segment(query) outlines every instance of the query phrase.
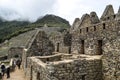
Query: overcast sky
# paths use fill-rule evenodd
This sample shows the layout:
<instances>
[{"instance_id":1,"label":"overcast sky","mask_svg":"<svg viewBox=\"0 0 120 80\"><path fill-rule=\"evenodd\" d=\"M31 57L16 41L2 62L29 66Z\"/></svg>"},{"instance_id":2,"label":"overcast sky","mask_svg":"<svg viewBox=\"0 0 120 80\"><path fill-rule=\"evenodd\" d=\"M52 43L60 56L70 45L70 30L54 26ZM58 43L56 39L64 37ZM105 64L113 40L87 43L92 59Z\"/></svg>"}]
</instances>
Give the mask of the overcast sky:
<instances>
[{"instance_id":1,"label":"overcast sky","mask_svg":"<svg viewBox=\"0 0 120 80\"><path fill-rule=\"evenodd\" d=\"M72 25L72 23L76 17L82 18L81 17L82 15L86 13L90 13L92 11L96 11L96 12L100 18L100 16L101 16L106 6L106 5L111 4L113 5L115 12L117 12L120 5L120 0L0 0L0 16L4 18L9 20L20 19L25 19L33 21L35 21L37 18L46 14L54 14L64 18L68 20Z\"/></svg>"}]
</instances>

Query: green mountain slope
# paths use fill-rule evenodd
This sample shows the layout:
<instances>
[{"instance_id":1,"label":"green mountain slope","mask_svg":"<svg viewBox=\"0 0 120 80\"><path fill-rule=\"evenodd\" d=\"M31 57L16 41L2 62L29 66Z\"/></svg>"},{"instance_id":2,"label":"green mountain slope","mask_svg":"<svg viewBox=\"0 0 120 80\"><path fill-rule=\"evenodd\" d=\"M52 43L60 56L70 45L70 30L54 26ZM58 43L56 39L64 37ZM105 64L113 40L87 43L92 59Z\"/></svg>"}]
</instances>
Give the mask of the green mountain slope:
<instances>
[{"instance_id":1,"label":"green mountain slope","mask_svg":"<svg viewBox=\"0 0 120 80\"><path fill-rule=\"evenodd\" d=\"M2 21L4 20L0 19L0 43L5 41L6 40L11 38L12 37L16 36L20 34L34 29L35 28L41 27L45 24L47 24L49 28L50 27L56 27L69 28L70 26L68 21L60 17L53 15L47 15L37 20L36 22L32 23L31 23L27 21Z\"/></svg>"},{"instance_id":2,"label":"green mountain slope","mask_svg":"<svg viewBox=\"0 0 120 80\"><path fill-rule=\"evenodd\" d=\"M6 39L8 39L12 37L14 33L14 36L16 32L22 30L20 29L25 28L22 26L25 26L29 24L29 22L23 21L9 21L11 22L7 21L3 22L5 21L1 22L0 23L0 42L2 42Z\"/></svg>"},{"instance_id":3,"label":"green mountain slope","mask_svg":"<svg viewBox=\"0 0 120 80\"><path fill-rule=\"evenodd\" d=\"M45 16L40 19L39 19L34 23L41 24L42 27L44 24L46 24L51 27L51 26L54 27L69 27L70 26L68 21L58 16L52 15L47 15Z\"/></svg>"}]
</instances>

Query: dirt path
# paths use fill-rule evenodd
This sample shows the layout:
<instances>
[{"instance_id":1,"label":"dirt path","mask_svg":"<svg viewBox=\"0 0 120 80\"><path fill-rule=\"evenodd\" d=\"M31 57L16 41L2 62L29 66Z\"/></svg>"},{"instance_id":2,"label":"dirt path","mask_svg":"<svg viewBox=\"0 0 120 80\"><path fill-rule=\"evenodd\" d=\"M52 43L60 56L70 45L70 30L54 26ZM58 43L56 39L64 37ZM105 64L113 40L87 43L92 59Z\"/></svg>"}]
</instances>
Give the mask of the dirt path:
<instances>
[{"instance_id":1,"label":"dirt path","mask_svg":"<svg viewBox=\"0 0 120 80\"><path fill-rule=\"evenodd\" d=\"M20 69L21 70L17 69L15 71L10 73L10 78L8 79L6 77L6 75L5 75L3 80L27 80L25 78L24 72Z\"/></svg>"}]
</instances>

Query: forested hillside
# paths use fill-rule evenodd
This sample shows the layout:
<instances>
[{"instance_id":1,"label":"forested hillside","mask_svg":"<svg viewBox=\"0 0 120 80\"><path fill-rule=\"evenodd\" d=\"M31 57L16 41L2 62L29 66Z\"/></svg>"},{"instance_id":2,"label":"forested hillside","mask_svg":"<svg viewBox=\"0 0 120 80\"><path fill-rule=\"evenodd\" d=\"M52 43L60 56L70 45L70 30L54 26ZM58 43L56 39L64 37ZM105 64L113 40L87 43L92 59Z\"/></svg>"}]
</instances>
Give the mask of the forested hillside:
<instances>
[{"instance_id":1,"label":"forested hillside","mask_svg":"<svg viewBox=\"0 0 120 80\"><path fill-rule=\"evenodd\" d=\"M60 17L53 15L47 15L45 16L40 18L35 22L32 23L28 21L5 21L1 19L0 20L0 43L6 40L8 40L12 37L16 36L22 33L26 32L30 30L34 30L32 29L37 28L44 26L44 24L47 24L48 27L56 27L69 28L70 26L68 21Z\"/></svg>"}]
</instances>

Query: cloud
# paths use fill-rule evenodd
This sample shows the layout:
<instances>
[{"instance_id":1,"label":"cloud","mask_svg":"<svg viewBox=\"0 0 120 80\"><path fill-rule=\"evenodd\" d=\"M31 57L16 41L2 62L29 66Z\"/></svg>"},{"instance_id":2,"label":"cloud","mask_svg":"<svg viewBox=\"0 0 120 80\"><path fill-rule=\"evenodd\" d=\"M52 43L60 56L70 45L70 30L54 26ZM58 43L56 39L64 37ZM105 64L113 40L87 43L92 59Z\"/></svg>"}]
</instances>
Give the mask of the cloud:
<instances>
[{"instance_id":1,"label":"cloud","mask_svg":"<svg viewBox=\"0 0 120 80\"><path fill-rule=\"evenodd\" d=\"M81 18L82 15L86 13L88 13L88 14L93 11L95 11L98 15L100 18L106 6L107 5L112 4L115 10L116 13L118 9L120 4L119 5L120 1L116 0L89 0L91 1L85 0L57 0L57 4L55 5L58 5L57 13L55 13L69 20L72 25L73 20L77 17L80 18Z\"/></svg>"},{"instance_id":2,"label":"cloud","mask_svg":"<svg viewBox=\"0 0 120 80\"><path fill-rule=\"evenodd\" d=\"M32 21L35 21L37 18L46 14L54 14L62 17L70 21L71 25L73 21L76 17L80 17L79 18L85 13L90 13L92 11L96 11L96 12L100 18L100 16L101 16L106 6L106 5L111 4L112 4L115 10L116 13L117 11L119 6L120 1L116 0L88 0L90 1L86 0L0 0L0 16L5 17L3 18L11 20L18 19L28 19Z\"/></svg>"},{"instance_id":3,"label":"cloud","mask_svg":"<svg viewBox=\"0 0 120 80\"><path fill-rule=\"evenodd\" d=\"M9 16L13 16L13 19L21 18L25 18L25 19L27 18L31 20L32 21L36 20L37 18L46 14L52 12L53 8L52 10L53 6L53 4L54 4L56 0L0 0L0 11L1 11L0 14L0 15L4 17L6 16L9 20L10 17L8 17ZM3 12L6 13L6 14L3 14ZM8 13L10 12L11 14ZM13 15L12 13L13 11ZM1 10L2 9L2 12ZM6 15L7 14L7 16Z\"/></svg>"}]
</instances>

